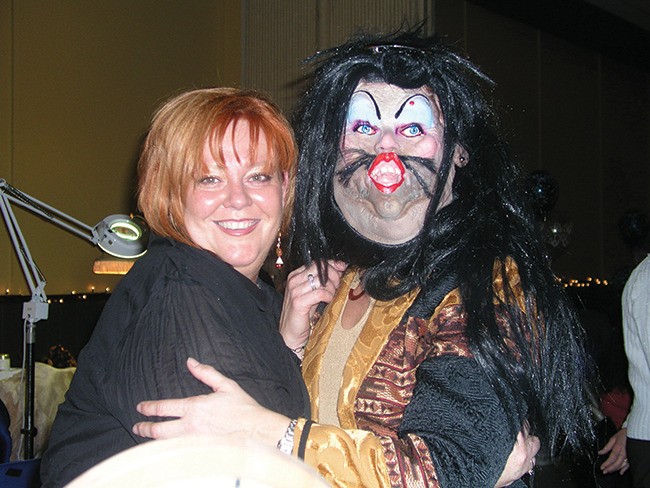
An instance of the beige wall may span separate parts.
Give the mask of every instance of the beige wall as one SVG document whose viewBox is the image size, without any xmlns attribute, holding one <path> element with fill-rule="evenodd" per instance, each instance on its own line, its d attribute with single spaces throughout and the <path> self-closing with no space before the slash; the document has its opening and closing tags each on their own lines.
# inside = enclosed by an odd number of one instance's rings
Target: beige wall
<svg viewBox="0 0 650 488">
<path fill-rule="evenodd" d="M 212 85 L 238 85 L 240 80 L 240 17 L 238 0 L 188 0 L 178 1 L 132 0 L 0 0 L 0 176 L 21 190 L 92 226 L 108 214 L 134 212 L 133 193 L 136 161 L 140 143 L 152 113 L 162 100 L 184 89 Z M 91 274 L 92 262 L 102 253 L 80 239 L 21 210 L 15 211 L 34 258 L 49 282 L 45 290 L 49 295 L 115 286 L 116 278 Z M 0 289 L 22 294 L 28 291 L 3 228 L 0 234 Z"/>
<path fill-rule="evenodd" d="M 286 112 L 291 112 L 298 97 L 304 89 L 303 77 L 309 73 L 309 67 L 302 62 L 316 52 L 339 44 L 352 34 L 362 29 L 390 31 L 398 29 L 405 20 L 412 25 L 423 19 L 428 19 L 427 28 L 432 32 L 430 3 L 422 0 L 286 0 L 279 1 L 258 0 L 242 0 L 243 26 L 243 66 L 242 83 L 247 86 L 268 92 Z"/>
<path fill-rule="evenodd" d="M 502 102 L 503 118 L 516 154 L 528 170 L 546 169 L 560 181 L 560 196 L 555 211 L 575 224 L 571 248 L 554 263 L 558 272 L 572 277 L 607 276 L 632 259 L 615 228 L 621 212 L 634 206 L 650 212 L 650 120 L 650 82 L 648 74 L 462 0 L 191 0 L 71 0 L 67 1 L 0 0 L 0 175 L 24 191 L 92 225 L 109 213 L 133 211 L 133 181 L 138 147 L 153 109 L 169 95 L 190 87 L 239 84 L 268 92 L 289 112 L 302 89 L 300 61 L 317 50 L 332 46 L 360 27 L 389 29 L 427 17 L 427 29 L 439 32 L 466 49 L 472 59 L 497 81 L 495 95 Z M 74 237 L 19 210 L 18 217 L 35 258 L 48 279 L 48 294 L 115 286 L 116 279 L 92 275 L 90 268 L 100 252 Z M 0 232 L 0 289 L 22 294 L 27 290 L 4 232 Z"/>
</svg>

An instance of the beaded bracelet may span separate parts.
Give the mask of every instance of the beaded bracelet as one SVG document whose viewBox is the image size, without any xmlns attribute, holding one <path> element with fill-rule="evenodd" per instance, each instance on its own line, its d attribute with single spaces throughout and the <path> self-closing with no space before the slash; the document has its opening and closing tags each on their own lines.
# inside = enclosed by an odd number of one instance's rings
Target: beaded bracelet
<svg viewBox="0 0 650 488">
<path fill-rule="evenodd" d="M 302 362 L 304 355 L 306 347 L 306 344 L 303 345 L 296 348 L 290 348 L 290 349 L 299 359 Z"/>
</svg>

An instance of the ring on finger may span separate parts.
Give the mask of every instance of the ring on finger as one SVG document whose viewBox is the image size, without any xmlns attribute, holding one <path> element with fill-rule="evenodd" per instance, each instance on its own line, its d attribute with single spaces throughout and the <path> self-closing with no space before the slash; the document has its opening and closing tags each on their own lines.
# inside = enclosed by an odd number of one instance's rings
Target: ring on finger
<svg viewBox="0 0 650 488">
<path fill-rule="evenodd" d="M 312 291 L 315 291 L 317 288 L 317 284 L 316 286 L 314 275 L 310 273 L 307 275 L 307 279 Z"/>
</svg>

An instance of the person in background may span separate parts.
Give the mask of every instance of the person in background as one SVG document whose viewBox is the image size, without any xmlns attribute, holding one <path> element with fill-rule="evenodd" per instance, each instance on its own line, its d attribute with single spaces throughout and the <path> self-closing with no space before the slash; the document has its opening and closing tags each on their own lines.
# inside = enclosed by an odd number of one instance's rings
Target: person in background
<svg viewBox="0 0 650 488">
<path fill-rule="evenodd" d="M 57 368 L 61 368 L 76 367 L 76 360 L 69 350 L 63 346 L 59 344 L 55 345 L 56 346 L 52 346 L 48 349 L 47 356 L 41 361 L 49 365 Z"/>
<path fill-rule="evenodd" d="M 611 285 L 620 290 L 620 294 L 618 302 L 619 307 L 623 306 L 623 292 L 632 272 L 644 259 L 647 255 L 647 240 L 649 225 L 646 213 L 637 209 L 627 209 L 619 219 L 618 226 L 621 237 L 628 246 L 632 255 L 632 264 L 624 266 L 616 271 L 610 281 Z M 625 483 L 627 483 L 629 464 L 626 451 L 627 433 L 626 422 L 624 422 L 619 430 L 607 440 L 607 442 L 599 452 L 600 456 L 608 456 L 600 467 L 603 473 L 608 474 L 617 472 L 622 475 L 626 475 Z M 631 389 L 627 375 L 627 362 L 626 360 L 625 383 L 631 397 Z M 626 315 L 619 310 L 619 317 Z M 629 399 L 624 398 L 627 405 Z"/>
<path fill-rule="evenodd" d="M 568 460 L 572 480 L 577 488 L 630 488 L 628 466 L 625 450 L 625 430 L 622 426 L 628 414 L 631 401 L 631 391 L 627 377 L 627 362 L 624 349 L 621 317 L 621 293 L 617 293 L 611 284 L 607 289 L 611 295 L 604 301 L 599 294 L 599 302 L 580 301 L 582 297 L 578 295 L 574 298 L 581 322 L 586 330 L 588 350 L 595 363 L 597 373 L 597 380 L 593 382 L 592 408 L 595 420 L 595 442 L 589 451 Z M 610 312 L 607 305 L 609 301 L 618 303 L 617 309 Z"/>
<path fill-rule="evenodd" d="M 626 423 L 626 448 L 633 488 L 650 488 L 650 482 L 650 256 L 647 256 L 633 271 L 625 286 L 622 299 L 623 328 L 625 349 L 629 364 L 628 375 L 633 392 L 633 402 Z"/>
<path fill-rule="evenodd" d="M 294 193 L 296 150 L 292 129 L 277 107 L 257 93 L 227 88 L 212 88 L 184 92 L 164 104 L 155 115 L 139 161 L 138 203 L 154 235 L 146 253 L 120 282 L 107 303 L 90 341 L 81 353 L 72 384 L 54 422 L 49 448 L 42 459 L 42 480 L 45 487 L 62 486 L 92 466 L 114 454 L 146 441 L 130 432 L 133 424 L 145 418 L 136 412 L 136 403 L 149 398 L 166 399 L 204 394 L 212 391 L 187 372 L 186 359 L 190 356 L 216 368 L 233 378 L 260 405 L 289 418 L 309 416 L 309 400 L 295 354 L 287 348 L 278 331 L 282 297 L 259 278 L 259 271 L 289 217 Z M 323 288 L 321 300 L 334 291 L 334 281 L 329 292 Z"/>
<path fill-rule="evenodd" d="M 423 38 L 415 31 L 383 36 L 364 36 L 317 55 L 319 65 L 300 109 L 297 130 L 300 150 L 293 229 L 294 245 L 306 265 L 289 275 L 283 313 L 304 319 L 284 323 L 281 332 L 288 346 L 297 351 L 306 346 L 302 371 L 312 400 L 312 416 L 301 418 L 278 415 L 258 405 L 232 381 L 210 367 L 190 362 L 190 371 L 215 391 L 201 398 L 146 402 L 137 407 L 143 414 L 178 418 L 167 422 L 144 422 L 133 426 L 136 434 L 161 438 L 197 431 L 254 437 L 301 457 L 336 487 L 490 487 L 523 484 L 519 477 L 532 470 L 540 440 L 549 452 L 589 445 L 593 435 L 587 383 L 588 362 L 582 342 L 582 330 L 562 288 L 554 276 L 521 187 L 521 174 L 498 133 L 493 109 L 481 93 L 490 82 L 476 67 L 437 38 Z M 349 265 L 334 298 L 311 329 L 308 323 L 313 310 L 307 299 L 336 278 L 330 259 Z"/>
</svg>

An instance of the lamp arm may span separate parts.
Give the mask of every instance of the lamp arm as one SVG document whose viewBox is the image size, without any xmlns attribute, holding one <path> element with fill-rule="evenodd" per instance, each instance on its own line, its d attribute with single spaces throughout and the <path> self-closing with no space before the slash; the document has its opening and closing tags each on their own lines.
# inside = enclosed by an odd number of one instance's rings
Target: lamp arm
<svg viewBox="0 0 650 488">
<path fill-rule="evenodd" d="M 148 237 L 148 228 L 145 221 L 140 217 L 134 217 L 118 214 L 107 217 L 92 227 L 53 207 L 17 189 L 0 177 L 0 195 L 5 201 L 5 206 L 13 216 L 9 203 L 10 201 L 16 204 L 98 247 L 109 254 L 122 258 L 131 258 L 138 257 L 146 252 L 146 244 Z"/>
<path fill-rule="evenodd" d="M 4 179 L 0 179 L 0 192 L 3 193 L 8 200 L 24 208 L 46 220 L 61 227 L 74 234 L 94 244 L 97 244 L 96 234 L 92 227 L 53 207 L 17 189 L 8 183 Z"/>
<path fill-rule="evenodd" d="M 45 291 L 44 293 L 45 280 L 33 259 L 7 197 L 5 194 L 0 194 L 0 208 L 13 246 L 16 253 L 31 293 L 33 297 L 41 297 L 46 300 Z"/>
</svg>

